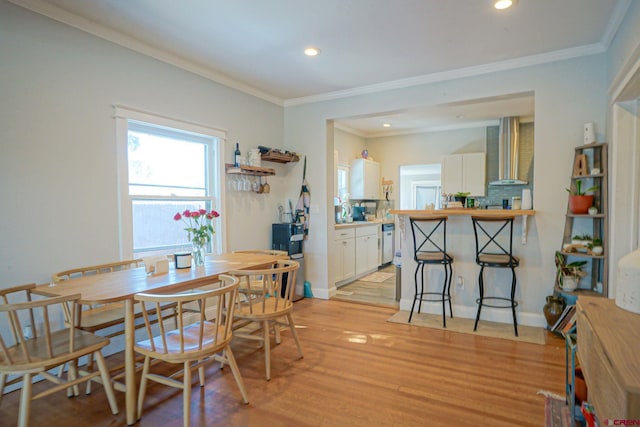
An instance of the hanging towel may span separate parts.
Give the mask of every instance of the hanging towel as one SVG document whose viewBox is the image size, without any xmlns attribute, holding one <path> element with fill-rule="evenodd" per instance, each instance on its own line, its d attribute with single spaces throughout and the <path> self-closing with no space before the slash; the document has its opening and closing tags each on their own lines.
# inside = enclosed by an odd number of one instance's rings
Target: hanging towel
<svg viewBox="0 0 640 427">
<path fill-rule="evenodd" d="M 303 176 L 301 190 L 300 194 L 299 199 L 296 206 L 296 222 L 304 224 L 304 235 L 305 241 L 308 237 L 309 228 L 310 208 L 310 191 L 309 186 L 306 180 L 306 167 L 307 165 L 306 156 L 305 156 L 303 172 Z"/>
</svg>

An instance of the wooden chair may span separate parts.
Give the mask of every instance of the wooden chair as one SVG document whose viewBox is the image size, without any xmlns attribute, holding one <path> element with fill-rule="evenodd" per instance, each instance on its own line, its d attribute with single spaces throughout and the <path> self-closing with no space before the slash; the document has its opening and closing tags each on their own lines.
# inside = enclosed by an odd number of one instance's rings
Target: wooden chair
<svg viewBox="0 0 640 427">
<path fill-rule="evenodd" d="M 84 306 L 82 310 L 78 310 L 77 317 L 74 323 L 78 328 L 92 333 L 118 325 L 123 325 L 124 321 L 124 304 L 120 303 L 109 304 L 96 306 Z M 66 280 L 91 275 L 101 274 L 133 268 L 139 267 L 143 265 L 142 259 L 133 259 L 91 266 L 75 268 L 56 273 L 52 277 L 52 281 L 57 284 Z M 104 336 L 111 338 L 124 333 L 124 326 L 119 329 Z M 67 322 L 71 322 L 66 312 Z M 136 314 L 140 317 L 140 312 Z"/>
<path fill-rule="evenodd" d="M 142 304 L 147 339 L 135 343 L 134 350 L 145 357 L 138 399 L 138 418 L 142 415 L 143 404 L 148 379 L 156 382 L 183 390 L 183 419 L 185 427 L 190 425 L 191 375 L 192 370 L 198 368 L 200 385 L 204 386 L 204 365 L 215 360 L 229 364 L 245 404 L 249 402 L 244 384 L 230 346 L 232 335 L 232 318 L 234 310 L 234 303 L 238 294 L 238 279 L 230 276 L 220 275 L 222 283 L 220 288 L 172 295 L 137 294 L 134 299 Z M 177 303 L 178 329 L 167 330 L 164 322 L 162 305 L 169 302 Z M 174 364 L 182 364 L 182 368 L 168 377 L 150 372 L 150 366 L 152 359 Z M 157 315 L 160 332 L 158 336 L 154 336 L 151 326 L 150 313 Z M 182 382 L 173 379 L 180 375 L 184 376 Z M 195 314 L 193 305 L 199 308 Z"/>
<path fill-rule="evenodd" d="M 276 256 L 280 257 L 284 259 L 290 259 L 289 255 L 287 251 L 271 249 L 259 249 L 257 250 L 237 250 L 232 252 L 235 253 L 243 253 L 264 254 Z"/>
<path fill-rule="evenodd" d="M 74 324 L 78 328 L 87 332 L 96 333 L 109 338 L 124 334 L 124 303 L 111 303 L 91 306 L 83 305 L 81 310 L 77 310 L 76 319 L 71 321 L 69 310 L 65 309 L 65 319 L 68 324 Z M 131 259 L 84 267 L 75 268 L 56 273 L 52 277 L 53 282 L 62 286 L 64 281 L 80 277 L 101 274 L 145 266 L 142 259 Z M 141 320 L 142 314 L 138 305 L 135 311 L 136 330 L 144 326 Z M 166 311 L 165 317 L 176 316 L 175 309 L 175 304 L 167 304 L 163 306 Z M 87 383 L 86 393 L 91 394 L 91 383 Z M 125 391 L 120 383 L 116 383 L 116 390 Z M 114 366 L 111 371 L 120 371 L 123 366 Z M 102 332 L 109 328 L 113 329 L 108 333 Z M 120 379 L 122 373 L 113 378 Z M 93 369 L 91 360 L 88 368 Z"/>
<path fill-rule="evenodd" d="M 301 358 L 304 357 L 292 316 L 293 306 L 292 299 L 294 292 L 297 271 L 299 267 L 298 262 L 291 260 L 282 260 L 275 263 L 273 268 L 250 270 L 236 270 L 229 273 L 240 279 L 240 289 L 251 289 L 251 297 L 238 301 L 234 316 L 244 327 L 247 322 L 256 322 L 261 328 L 257 329 L 262 332 L 261 336 L 250 333 L 244 333 L 240 330 L 234 331 L 234 336 L 248 339 L 259 340 L 264 346 L 266 379 L 271 380 L 270 363 L 270 333 L 272 325 L 276 344 L 280 344 L 280 326 L 288 326 L 291 330 Z M 282 318 L 286 318 L 287 322 L 282 322 Z"/>
<path fill-rule="evenodd" d="M 72 327 L 61 321 L 61 311 L 68 306 L 73 319 L 78 306 L 79 294 L 69 296 L 35 300 L 31 300 L 31 291 L 36 284 L 29 284 L 1 290 L 0 315 L 5 316 L 11 330 L 0 330 L 0 385 L 4 388 L 8 376 L 21 376 L 22 384 L 18 426 L 28 426 L 32 401 L 67 388 L 77 396 L 77 385 L 83 382 L 88 382 L 100 375 L 112 413 L 117 415 L 118 409 L 110 377 L 101 349 L 108 345 L 110 340 Z M 32 394 L 32 381 L 35 376 L 40 376 L 56 385 L 35 395 Z M 78 372 L 78 359 L 86 355 L 91 361 L 95 357 L 99 371 L 89 372 Z M 68 368 L 66 379 L 48 372 L 66 364 Z M 21 377 L 17 377 L 9 383 L 17 382 Z M 20 300 L 20 302 L 9 302 L 10 299 Z"/>
</svg>

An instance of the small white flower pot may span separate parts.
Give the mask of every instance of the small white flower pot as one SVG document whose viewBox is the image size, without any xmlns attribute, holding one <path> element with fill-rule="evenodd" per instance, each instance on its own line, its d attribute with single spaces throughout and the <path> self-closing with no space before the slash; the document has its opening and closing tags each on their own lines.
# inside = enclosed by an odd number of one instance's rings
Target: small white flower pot
<svg viewBox="0 0 640 427">
<path fill-rule="evenodd" d="M 588 214 L 593 216 L 598 214 L 598 209 L 595 207 L 593 206 L 588 209 Z"/>
<path fill-rule="evenodd" d="M 603 251 L 603 247 L 601 246 L 594 246 L 592 249 L 592 254 L 595 255 L 602 255 Z"/>
<path fill-rule="evenodd" d="M 578 286 L 578 282 L 577 277 L 564 275 L 563 278 L 563 282 L 562 289 L 570 292 L 575 290 Z"/>
</svg>

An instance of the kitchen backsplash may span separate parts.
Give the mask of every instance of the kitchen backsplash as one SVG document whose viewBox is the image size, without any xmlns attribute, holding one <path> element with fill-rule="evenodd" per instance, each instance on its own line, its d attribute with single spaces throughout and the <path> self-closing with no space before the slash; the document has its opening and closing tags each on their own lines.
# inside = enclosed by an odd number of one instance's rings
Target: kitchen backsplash
<svg viewBox="0 0 640 427">
<path fill-rule="evenodd" d="M 487 185 L 487 197 L 475 198 L 476 203 L 482 207 L 489 206 L 502 206 L 502 199 L 507 199 L 511 204 L 511 198 L 519 196 L 521 197 L 523 189 L 530 189 L 533 194 L 534 129 L 534 122 L 520 124 L 519 179 L 529 182 L 527 185 Z M 499 161 L 499 126 L 491 126 L 486 128 L 487 154 L 487 182 L 491 182 L 498 179 Z"/>
</svg>

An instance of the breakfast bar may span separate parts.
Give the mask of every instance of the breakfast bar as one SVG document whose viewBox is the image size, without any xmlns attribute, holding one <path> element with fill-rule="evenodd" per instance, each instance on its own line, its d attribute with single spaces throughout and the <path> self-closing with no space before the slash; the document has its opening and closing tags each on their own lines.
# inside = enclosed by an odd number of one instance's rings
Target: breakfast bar
<svg viewBox="0 0 640 427">
<path fill-rule="evenodd" d="M 522 244 L 527 244 L 527 220 L 529 216 L 535 215 L 535 210 L 530 209 L 526 210 L 494 209 L 455 208 L 449 208 L 447 209 L 425 210 L 392 210 L 389 212 L 398 216 L 400 223 L 400 229 L 404 231 L 404 221 L 406 217 L 429 217 L 445 215 L 450 216 L 461 216 L 466 215 L 487 218 L 509 216 L 522 217 Z"/>
<path fill-rule="evenodd" d="M 454 317 L 471 318 L 476 317 L 479 288 L 474 229 L 472 217 L 491 219 L 513 217 L 513 252 L 522 262 L 519 268 L 515 297 L 520 303 L 518 307 L 519 322 L 531 326 L 540 324 L 542 320 L 537 314 L 539 301 L 528 296 L 533 294 L 540 281 L 538 268 L 539 250 L 536 230 L 530 248 L 527 244 L 527 222 L 529 217 L 535 215 L 535 210 L 450 208 L 433 210 L 391 210 L 390 213 L 397 215 L 400 234 L 396 247 L 401 246 L 401 282 L 400 309 L 410 311 L 414 302 L 418 265 L 414 257 L 414 244 L 410 218 L 418 219 L 447 217 L 446 232 L 446 252 L 455 259 L 452 264 L 453 270 L 448 279 L 441 268 L 424 269 L 425 283 L 430 287 L 429 292 L 440 292 L 439 284 L 451 279 L 450 286 Z M 486 271 L 487 283 L 498 292 L 498 297 L 510 299 L 511 272 L 497 271 Z M 511 310 L 496 310 L 490 309 L 483 311 L 482 319 L 506 323 L 513 323 Z M 437 314 L 442 313 L 441 303 L 423 303 L 423 311 Z M 521 239 L 515 238 L 521 234 Z M 419 235 L 419 240 L 424 237 Z"/>
</svg>

